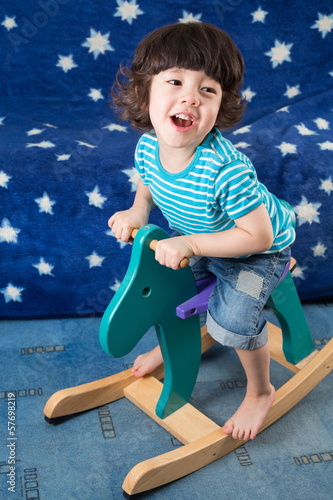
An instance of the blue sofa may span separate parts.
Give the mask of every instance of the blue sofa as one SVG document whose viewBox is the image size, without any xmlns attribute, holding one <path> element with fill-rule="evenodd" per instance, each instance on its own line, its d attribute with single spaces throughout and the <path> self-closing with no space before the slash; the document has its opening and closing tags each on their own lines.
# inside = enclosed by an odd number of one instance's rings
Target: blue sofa
<svg viewBox="0 0 333 500">
<path fill-rule="evenodd" d="M 246 69 L 243 93 L 249 101 L 246 116 L 237 129 L 228 131 L 224 134 L 253 161 L 261 181 L 280 198 L 287 200 L 294 208 L 297 218 L 297 239 L 292 251 L 298 262 L 294 275 L 301 300 L 327 300 L 332 297 L 333 267 L 332 201 L 333 197 L 333 116 L 333 60 L 332 56 L 333 16 L 331 1 L 292 0 L 284 3 L 272 0 L 180 1 L 123 0 L 94 2 L 62 0 L 13 1 L 0 4 L 0 51 L 2 75 L 0 85 L 0 317 L 5 318 L 54 317 L 99 314 L 103 312 L 125 273 L 132 246 L 119 243 L 108 230 L 107 220 L 114 211 L 126 208 L 134 197 L 137 178 L 132 157 L 139 134 L 117 118 L 109 106 L 109 91 L 120 63 L 129 61 L 137 44 L 145 34 L 159 26 L 176 22 L 203 21 L 212 22 L 229 32 L 243 53 Z M 150 221 L 166 228 L 165 222 L 156 209 Z"/>
</svg>

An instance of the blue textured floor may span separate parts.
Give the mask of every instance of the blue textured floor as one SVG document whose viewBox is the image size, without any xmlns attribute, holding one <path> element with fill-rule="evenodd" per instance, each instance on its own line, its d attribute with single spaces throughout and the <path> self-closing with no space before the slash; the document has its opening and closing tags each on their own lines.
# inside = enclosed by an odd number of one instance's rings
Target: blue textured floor
<svg viewBox="0 0 333 500">
<path fill-rule="evenodd" d="M 124 399 L 80 415 L 57 426 L 48 425 L 44 420 L 43 408 L 48 398 L 57 390 L 104 377 L 129 367 L 138 353 L 153 346 L 155 342 L 155 335 L 151 330 L 131 354 L 121 359 L 112 359 L 102 352 L 98 340 L 99 318 L 14 321 L 1 321 L 0 414 L 0 499 L 81 500 L 121 500 L 122 496 L 122 482 L 128 471 L 137 463 L 180 446 L 181 444 L 129 402 Z M 180 480 L 151 492 L 139 497 L 160 500 L 196 499 L 214 500 L 219 499 L 266 500 L 331 499 L 333 476 L 333 416 L 332 373 L 285 416 L 255 439 L 214 463 Z M 245 390 L 244 373 L 233 351 L 215 346 L 203 356 L 197 384 L 193 393 L 192 404 L 218 423 L 223 424 L 241 401 Z M 321 305 L 306 305 L 304 309 L 316 344 L 319 349 L 332 337 L 333 304 Z M 11 449 L 7 446 L 12 441 L 7 426 L 8 394 L 15 390 L 17 404 L 15 412 L 15 446 Z M 290 377 L 289 371 L 272 362 L 271 371 L 273 384 L 278 388 Z M 15 454 L 15 492 L 8 491 L 9 458 Z"/>
</svg>

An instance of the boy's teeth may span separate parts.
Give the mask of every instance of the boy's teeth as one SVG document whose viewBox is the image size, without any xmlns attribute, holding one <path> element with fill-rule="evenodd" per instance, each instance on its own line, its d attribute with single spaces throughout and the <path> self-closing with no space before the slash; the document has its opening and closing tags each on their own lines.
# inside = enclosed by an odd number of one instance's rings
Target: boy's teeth
<svg viewBox="0 0 333 500">
<path fill-rule="evenodd" d="M 185 120 L 187 120 L 194 121 L 191 118 L 183 114 L 176 114 L 175 117 L 178 118 Z"/>
</svg>

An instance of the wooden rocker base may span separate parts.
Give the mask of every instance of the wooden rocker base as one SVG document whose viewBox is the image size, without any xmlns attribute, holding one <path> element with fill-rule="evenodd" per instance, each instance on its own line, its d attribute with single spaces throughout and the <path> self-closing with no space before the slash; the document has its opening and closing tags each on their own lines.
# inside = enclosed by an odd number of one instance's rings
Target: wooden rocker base
<svg viewBox="0 0 333 500">
<path fill-rule="evenodd" d="M 56 423 L 59 418 L 94 408 L 125 397 L 131 401 L 185 445 L 172 451 L 142 462 L 133 467 L 126 477 L 123 484 L 124 495 L 129 498 L 133 495 L 152 489 L 176 480 L 201 468 L 224 456 L 246 442 L 237 440 L 223 433 L 218 425 L 188 403 L 171 415 L 163 419 L 156 416 L 155 407 L 160 394 L 162 385 L 157 379 L 163 378 L 163 369 L 156 370 L 153 374 L 137 379 L 130 369 L 106 378 L 57 392 L 51 396 L 43 410 L 47 421 Z M 333 339 L 320 351 L 316 351 L 296 366 L 286 361 L 282 349 L 282 337 L 280 329 L 269 323 L 269 333 L 271 357 L 296 373 L 276 393 L 276 399 L 267 416 L 260 432 L 272 424 L 293 407 L 327 376 L 333 368 Z M 202 331 L 202 352 L 206 350 L 215 343 L 203 326 Z"/>
</svg>

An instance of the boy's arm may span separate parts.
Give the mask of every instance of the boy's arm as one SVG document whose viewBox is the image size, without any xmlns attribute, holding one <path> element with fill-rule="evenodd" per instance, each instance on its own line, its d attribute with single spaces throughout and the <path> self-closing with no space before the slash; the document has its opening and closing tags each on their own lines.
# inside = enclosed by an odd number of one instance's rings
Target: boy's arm
<svg viewBox="0 0 333 500">
<path fill-rule="evenodd" d="M 147 186 L 144 185 L 141 178 L 139 180 L 135 197 L 132 207 L 128 210 L 117 212 L 109 219 L 108 224 L 117 239 L 127 242 L 131 240 L 131 234 L 133 229 L 142 227 L 144 225 L 148 222 L 150 212 L 155 206 L 150 192 Z"/>
<path fill-rule="evenodd" d="M 262 204 L 248 214 L 234 221 L 237 227 L 224 231 L 216 233 L 201 233 L 177 237 L 160 241 L 157 246 L 156 253 L 156 257 L 159 262 L 175 269 L 179 268 L 179 262 L 185 257 L 190 258 L 194 256 L 202 256 L 232 258 L 252 254 L 260 253 L 270 248 L 273 243 L 273 234 L 272 225 L 267 211 L 264 205 Z"/>
</svg>

